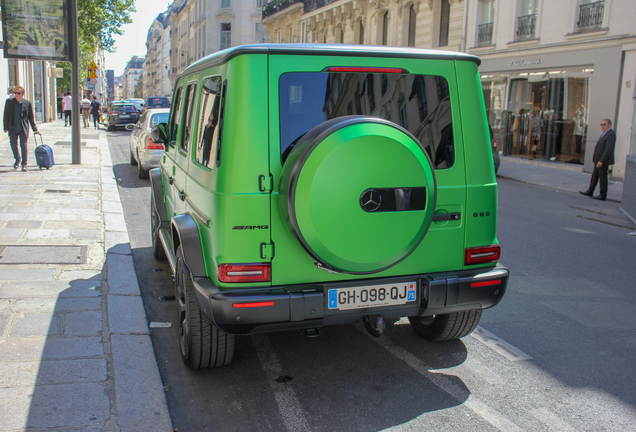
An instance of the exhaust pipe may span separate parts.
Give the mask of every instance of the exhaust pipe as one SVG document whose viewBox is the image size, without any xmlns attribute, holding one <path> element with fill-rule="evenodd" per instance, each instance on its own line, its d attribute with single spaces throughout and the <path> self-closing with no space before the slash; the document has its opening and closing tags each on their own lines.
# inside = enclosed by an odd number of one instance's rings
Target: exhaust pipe
<svg viewBox="0 0 636 432">
<path fill-rule="evenodd" d="M 384 317 L 380 316 L 375 316 L 375 322 L 372 324 L 370 315 L 363 316 L 363 321 L 365 328 L 369 334 L 378 339 L 382 334 L 385 328 L 385 322 Z"/>
<path fill-rule="evenodd" d="M 321 335 L 321 329 L 319 328 L 308 328 L 310 329 L 305 329 L 301 330 L 301 333 L 305 336 L 312 338 L 317 337 Z"/>
</svg>

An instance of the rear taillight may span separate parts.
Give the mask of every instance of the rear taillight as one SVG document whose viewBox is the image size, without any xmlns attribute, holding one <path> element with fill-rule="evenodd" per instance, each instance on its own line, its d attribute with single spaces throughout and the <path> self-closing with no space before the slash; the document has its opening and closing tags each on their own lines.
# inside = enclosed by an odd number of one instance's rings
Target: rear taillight
<svg viewBox="0 0 636 432">
<path fill-rule="evenodd" d="M 465 259 L 465 265 L 471 265 L 489 263 L 498 261 L 500 257 L 500 245 L 491 245 L 493 246 L 480 247 L 468 248 L 464 251 L 466 252 Z"/>
<path fill-rule="evenodd" d="M 218 268 L 218 278 L 220 282 L 231 283 L 244 283 L 267 282 L 271 281 L 271 263 L 255 263 L 253 264 L 221 264 Z"/>
<path fill-rule="evenodd" d="M 376 67 L 328 67 L 323 70 L 323 72 L 345 72 L 368 73 L 384 73 L 382 74 L 393 73 L 407 74 L 409 73 L 406 69 L 400 68 Z"/>
<path fill-rule="evenodd" d="M 152 138 L 148 138 L 148 139 L 145 144 L 145 148 L 149 150 L 163 150 L 164 148 L 163 144 L 161 143 L 156 143 Z"/>
<path fill-rule="evenodd" d="M 498 144 L 496 140 L 493 140 L 492 142 L 492 146 L 495 150 L 496 149 Z"/>
</svg>

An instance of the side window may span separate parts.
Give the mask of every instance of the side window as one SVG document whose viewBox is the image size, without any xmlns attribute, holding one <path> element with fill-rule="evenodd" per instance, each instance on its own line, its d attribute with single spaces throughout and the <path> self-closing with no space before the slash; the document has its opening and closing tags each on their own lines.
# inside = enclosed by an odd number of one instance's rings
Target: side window
<svg viewBox="0 0 636 432">
<path fill-rule="evenodd" d="M 192 83 L 187 86 L 183 106 L 184 114 L 182 119 L 184 127 L 179 138 L 179 147 L 182 152 L 187 152 L 192 137 L 194 120 L 194 115 L 193 110 L 196 91 L 196 84 Z"/>
<path fill-rule="evenodd" d="M 210 162 L 212 156 L 216 155 L 216 145 L 218 138 L 219 126 L 218 128 L 221 96 L 221 88 L 222 80 L 219 76 L 204 79 L 201 95 L 200 106 L 200 113 L 197 137 L 198 142 L 196 150 L 196 161 L 203 166 L 210 168 L 214 167 L 214 157 L 212 157 L 212 162 Z"/>
<path fill-rule="evenodd" d="M 174 108 L 171 113 L 171 118 L 169 123 L 170 127 L 170 144 L 173 148 L 176 144 L 178 127 L 181 121 L 181 100 L 183 87 L 179 87 L 176 91 L 174 96 L 173 105 Z"/>
</svg>

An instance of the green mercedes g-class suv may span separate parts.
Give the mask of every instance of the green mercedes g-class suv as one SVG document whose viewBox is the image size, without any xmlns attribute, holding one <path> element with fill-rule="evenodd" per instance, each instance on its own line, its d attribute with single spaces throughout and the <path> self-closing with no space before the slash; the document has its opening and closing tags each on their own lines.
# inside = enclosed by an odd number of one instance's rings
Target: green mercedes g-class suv
<svg viewBox="0 0 636 432">
<path fill-rule="evenodd" d="M 363 320 L 368 331 L 378 337 L 387 321 L 407 316 L 415 332 L 430 340 L 441 341 L 464 337 L 476 328 L 483 310 L 497 304 L 505 293 L 509 271 L 497 263 L 501 252 L 496 237 L 497 187 L 478 69 L 479 58 L 459 53 L 392 47 L 290 44 L 240 46 L 215 53 L 186 68 L 176 80 L 169 122 L 153 129 L 153 140 L 166 144 L 160 168 L 151 171 L 152 191 L 151 214 L 154 257 L 168 260 L 174 274 L 178 312 L 178 330 L 183 360 L 191 369 L 228 365 L 234 357 L 234 336 L 295 329 L 317 336 L 323 326 Z"/>
</svg>

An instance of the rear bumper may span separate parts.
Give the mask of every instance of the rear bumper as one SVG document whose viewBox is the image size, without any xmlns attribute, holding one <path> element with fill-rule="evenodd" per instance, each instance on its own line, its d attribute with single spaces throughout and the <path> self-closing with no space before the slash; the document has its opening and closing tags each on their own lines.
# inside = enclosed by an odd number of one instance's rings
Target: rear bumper
<svg viewBox="0 0 636 432">
<path fill-rule="evenodd" d="M 312 284 L 290 287 L 283 286 L 263 288 L 236 288 L 229 291 L 222 291 L 206 277 L 193 277 L 199 303 L 207 317 L 211 320 L 223 331 L 234 334 L 251 334 L 287 330 L 317 328 L 329 325 L 353 322 L 366 315 L 377 314 L 389 319 L 410 316 L 429 316 L 469 310 L 485 309 L 496 305 L 502 298 L 506 291 L 509 274 L 508 268 L 498 265 L 494 267 L 455 272 L 355 281 L 345 284 L 351 287 L 376 284 L 387 284 L 418 280 L 417 300 L 404 305 L 384 307 L 376 307 L 342 311 L 328 309 L 326 292 L 331 287 L 340 286 L 344 284 Z M 274 302 L 273 306 L 246 308 L 234 308 L 235 303 Z"/>
</svg>

